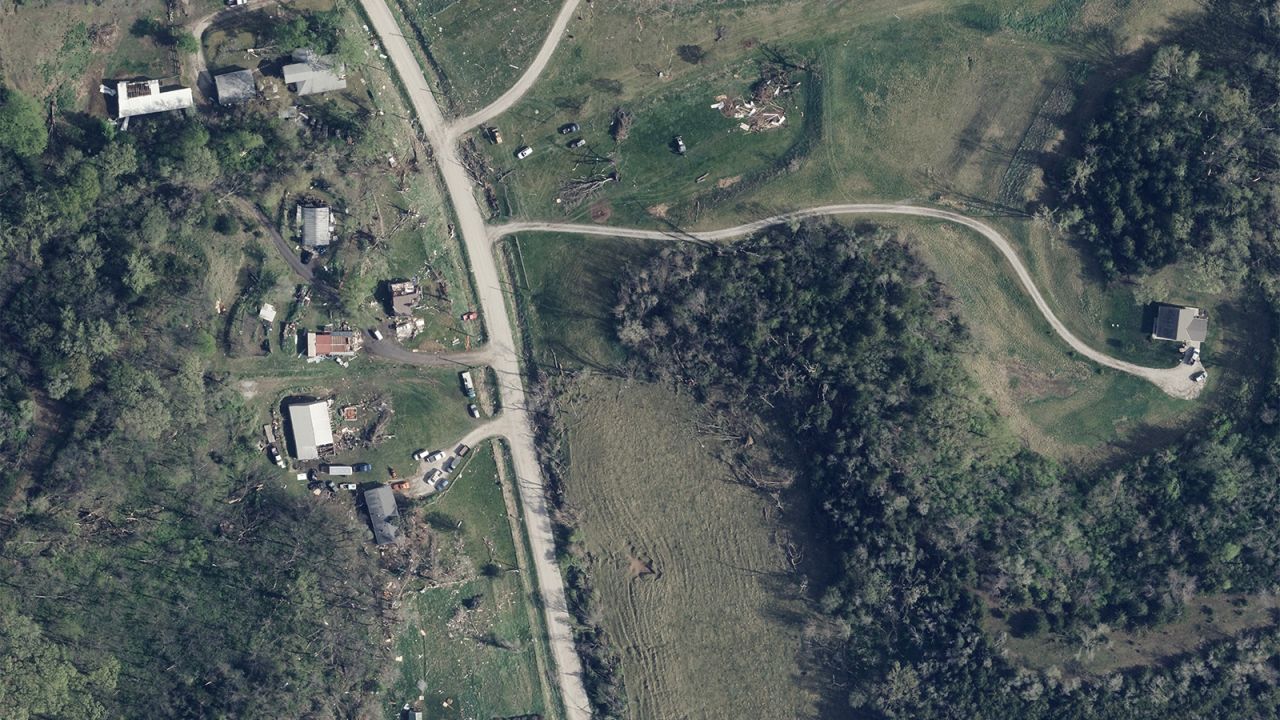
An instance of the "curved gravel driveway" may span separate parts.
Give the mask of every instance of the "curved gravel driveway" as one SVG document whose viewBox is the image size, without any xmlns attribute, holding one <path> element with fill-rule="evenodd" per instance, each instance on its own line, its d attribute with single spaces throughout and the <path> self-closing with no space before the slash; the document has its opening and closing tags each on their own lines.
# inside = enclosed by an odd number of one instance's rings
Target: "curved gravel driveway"
<svg viewBox="0 0 1280 720">
<path fill-rule="evenodd" d="M 773 225 L 814 217 L 846 215 L 903 215 L 938 219 L 968 227 L 989 240 L 1011 265 L 1022 286 L 1051 327 L 1071 348 L 1097 363 L 1150 381 L 1171 396 L 1183 399 L 1194 399 L 1204 387 L 1190 378 L 1203 368 L 1199 362 L 1193 366 L 1181 364 L 1171 368 L 1154 368 L 1141 366 L 1112 357 L 1095 349 L 1073 334 L 1054 313 L 1041 293 L 1014 248 L 1002 234 L 984 222 L 955 212 L 929 207 L 893 204 L 855 203 L 820 206 L 782 214 L 719 230 L 683 232 L 618 228 L 598 225 L 534 222 L 519 222 L 490 227 L 490 240 L 518 232 L 559 232 L 600 236 L 664 240 L 724 241 L 750 234 Z"/>
</svg>

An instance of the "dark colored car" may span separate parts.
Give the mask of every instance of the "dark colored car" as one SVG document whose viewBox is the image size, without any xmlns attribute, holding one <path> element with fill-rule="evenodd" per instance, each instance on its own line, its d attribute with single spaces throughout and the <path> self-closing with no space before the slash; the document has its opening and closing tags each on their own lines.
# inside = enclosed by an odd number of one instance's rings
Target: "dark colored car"
<svg viewBox="0 0 1280 720">
<path fill-rule="evenodd" d="M 586 143 L 585 139 L 579 137 L 574 139 L 567 143 L 567 147 L 572 149 L 576 149 L 581 147 L 585 145 Z"/>
<path fill-rule="evenodd" d="M 561 126 L 559 129 L 559 134 L 566 135 L 579 132 L 580 126 L 576 123 L 572 122 Z"/>
<path fill-rule="evenodd" d="M 356 463 L 352 465 L 354 472 L 368 472 L 372 470 L 371 464 L 367 463 Z"/>
</svg>

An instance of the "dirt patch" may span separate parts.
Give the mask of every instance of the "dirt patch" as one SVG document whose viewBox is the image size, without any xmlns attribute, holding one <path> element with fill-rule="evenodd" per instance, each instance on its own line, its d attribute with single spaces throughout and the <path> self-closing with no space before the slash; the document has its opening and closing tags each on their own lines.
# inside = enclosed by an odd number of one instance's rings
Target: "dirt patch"
<svg viewBox="0 0 1280 720">
<path fill-rule="evenodd" d="M 590 217 L 593 222 L 599 223 L 603 223 L 609 220 L 612 215 L 612 209 L 609 203 L 602 201 L 591 206 L 590 211 Z"/>
<path fill-rule="evenodd" d="M 735 176 L 719 179 L 716 184 L 718 188 L 722 189 L 731 187 L 741 181 L 742 177 L 740 174 Z"/>
<path fill-rule="evenodd" d="M 665 219 L 671 206 L 667 203 L 660 203 L 646 208 L 646 211 L 652 216 L 656 218 Z"/>
<path fill-rule="evenodd" d="M 248 400 L 252 399 L 258 395 L 258 382 L 251 380 L 242 380 L 237 383 L 237 388 L 244 399 Z"/>
<path fill-rule="evenodd" d="M 638 579 L 648 577 L 657 577 L 658 573 L 654 570 L 652 561 L 637 556 L 633 554 L 628 554 L 628 572 L 631 579 Z"/>
</svg>

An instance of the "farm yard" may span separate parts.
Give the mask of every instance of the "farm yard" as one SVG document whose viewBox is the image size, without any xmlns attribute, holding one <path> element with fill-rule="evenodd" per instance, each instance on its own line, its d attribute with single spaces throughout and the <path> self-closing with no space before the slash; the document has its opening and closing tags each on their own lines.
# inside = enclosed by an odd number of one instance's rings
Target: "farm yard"
<svg viewBox="0 0 1280 720">
<path fill-rule="evenodd" d="M 520 550 L 512 534 L 520 527 L 511 523 L 515 508 L 505 502 L 494 443 L 477 447 L 447 493 L 412 508 L 428 529 L 431 563 L 430 577 L 420 591 L 408 593 L 404 602 L 409 621 L 396 645 L 401 661 L 389 711 L 398 711 L 403 699 L 421 708 L 426 718 L 492 718 L 536 713 L 548 718 L 560 717 L 544 682 L 542 632 L 520 572 Z"/>
<path fill-rule="evenodd" d="M 507 142 L 489 146 L 478 130 L 475 140 L 490 156 L 497 214 L 534 218 L 706 228 L 806 205 L 871 199 L 932 197 L 943 203 L 1021 209 L 1041 192 L 1040 162 L 1063 138 L 1060 129 L 1075 99 L 1090 92 L 1090 65 L 1067 40 L 1077 20 L 1108 23 L 1132 43 L 1155 32 L 1181 9 L 1167 3 L 1160 9 L 1099 1 L 1040 3 L 1032 11 L 1012 2 L 952 9 L 929 2 L 902 7 L 889 3 L 834 4 L 814 2 L 803 12 L 760 4 L 726 10 L 705 5 L 641 14 L 624 4 L 594 3 L 563 43 L 544 77 L 521 102 L 493 122 Z M 745 94 L 764 66 L 788 65 L 799 88 L 782 104 L 787 120 L 777 131 L 746 133 L 712 106 L 721 95 Z M 565 184 L 599 172 L 605 165 L 620 176 L 587 203 L 564 203 Z M 554 128 L 571 120 L 580 123 L 588 151 L 568 152 Z M 616 107 L 633 114 L 631 137 L 615 144 L 608 133 Z M 682 157 L 670 151 L 672 136 L 683 135 L 689 152 Z M 524 143 L 534 148 L 529 159 L 516 161 L 511 152 Z"/>
</svg>

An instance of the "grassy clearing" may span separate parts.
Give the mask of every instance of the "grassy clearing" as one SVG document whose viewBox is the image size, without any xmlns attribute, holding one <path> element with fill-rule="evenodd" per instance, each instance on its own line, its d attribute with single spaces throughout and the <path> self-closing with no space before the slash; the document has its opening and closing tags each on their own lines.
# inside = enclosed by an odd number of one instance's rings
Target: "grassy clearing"
<svg viewBox="0 0 1280 720">
<path fill-rule="evenodd" d="M 1137 363 L 1158 366 L 1172 365 L 1176 360 L 1176 344 L 1150 339 L 1150 327 L 1153 317 L 1153 301 L 1192 305 L 1210 310 L 1210 334 L 1203 347 L 1206 365 L 1245 375 L 1250 374 L 1253 350 L 1269 336 L 1268 324 L 1254 298 L 1239 292 L 1226 292 L 1198 284 L 1187 263 L 1178 263 L 1150 276 L 1104 284 L 1087 250 L 1030 222 L 1001 222 L 1001 227 L 1016 246 L 1046 298 L 1063 311 L 1059 314 L 1074 334 L 1114 356 Z"/>
<path fill-rule="evenodd" d="M 403 662 L 393 695 L 393 711 L 405 701 L 419 700 L 427 718 L 491 718 L 533 713 L 548 714 L 537 662 L 540 632 L 519 572 L 519 554 L 502 489 L 493 444 L 477 448 L 448 493 L 410 512 L 420 512 L 431 528 L 438 562 L 433 571 L 441 585 L 407 597 L 406 604 L 410 621 L 398 644 Z"/>
<path fill-rule="evenodd" d="M 516 269 L 517 281 L 523 289 L 521 311 L 532 325 L 539 361 L 553 365 L 558 362 L 576 366 L 607 368 L 615 366 L 623 360 L 623 350 L 616 341 L 613 326 L 612 308 L 616 301 L 616 281 L 627 266 L 639 266 L 660 246 L 656 243 L 626 240 L 597 240 L 545 234 L 509 237 L 505 242 L 506 251 Z"/>
<path fill-rule="evenodd" d="M 1178 655 L 1189 654 L 1208 643 L 1232 637 L 1246 630 L 1265 626 L 1275 622 L 1275 614 L 1280 607 L 1274 594 L 1264 594 L 1257 596 L 1231 595 L 1204 595 L 1191 598 L 1182 618 L 1153 629 L 1131 632 L 1103 627 L 1085 637 L 1073 638 L 1017 638 L 1009 635 L 1008 619 L 988 614 L 983 619 L 984 629 L 993 637 L 1002 637 L 1012 659 L 1020 664 L 1039 669 L 1057 668 L 1069 676 L 1102 675 L 1123 669 L 1166 661 Z"/>
<path fill-rule="evenodd" d="M 20 5 L 6 8 L 0 26 L 0 74 L 6 82 L 37 98 L 53 98 L 61 110 L 80 110 L 106 107 L 97 88 L 104 79 L 125 76 L 177 77 L 178 63 L 172 48 L 161 47 L 149 39 L 132 35 L 130 31 L 136 20 L 147 17 L 164 17 L 165 5 L 159 1 L 105 0 L 91 4 L 51 3 L 42 6 Z"/>
<path fill-rule="evenodd" d="M 576 385 L 565 410 L 572 463 L 566 484 L 567 504 L 578 517 L 577 530 L 589 555 L 589 571 L 604 612 L 602 624 L 621 657 L 630 718 L 805 717 L 816 703 L 798 666 L 804 611 L 781 551 L 771 540 L 777 526 L 763 499 L 733 482 L 714 457 L 714 449 L 698 441 L 693 419 L 697 412 L 692 400 L 661 388 L 589 376 Z"/>
<path fill-rule="evenodd" d="M 1031 302 L 996 249 L 975 234 L 946 223 L 891 221 L 946 287 L 955 302 L 955 310 L 973 335 L 972 350 L 962 359 L 983 393 L 996 403 L 1015 431 L 1036 451 L 1056 458 L 1101 459 L 1133 445 L 1158 441 L 1197 418 L 1212 413 L 1216 402 L 1240 379 L 1224 372 L 1195 405 L 1169 397 L 1149 382 L 1099 366 L 1075 353 L 1055 334 Z M 1080 315 L 1082 305 L 1055 303 L 1075 327 L 1088 325 Z M 1127 321 L 1122 330 L 1111 329 L 1119 336 L 1142 341 L 1141 324 Z M 1110 297 L 1096 290 L 1089 296 L 1097 301 Z M 1112 347 L 1098 342 L 1096 346 L 1109 352 Z M 1080 337 L 1095 341 L 1089 334 Z"/>
<path fill-rule="evenodd" d="M 481 108 L 513 84 L 542 43 L 560 6 L 559 0 L 474 0 L 467 2 L 452 0 L 399 0 L 395 4 L 403 19 L 410 41 L 423 59 L 436 89 L 442 93 L 449 110 L 458 115 Z"/>
</svg>

